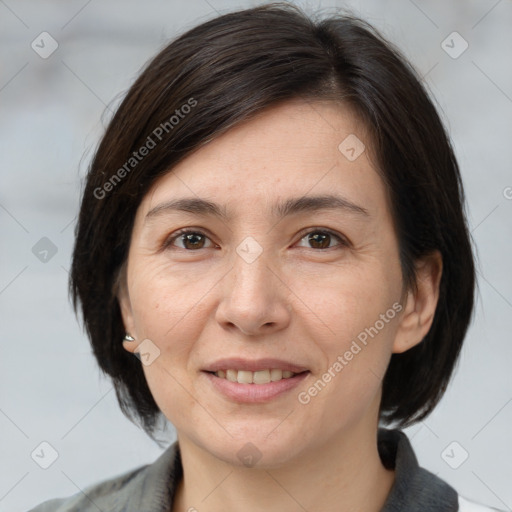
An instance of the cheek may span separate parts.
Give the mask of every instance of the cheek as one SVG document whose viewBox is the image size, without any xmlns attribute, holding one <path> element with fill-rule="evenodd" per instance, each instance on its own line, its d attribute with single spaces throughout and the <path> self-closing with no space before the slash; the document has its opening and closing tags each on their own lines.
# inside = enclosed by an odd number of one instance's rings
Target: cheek
<svg viewBox="0 0 512 512">
<path fill-rule="evenodd" d="M 309 292 L 308 301 L 315 304 L 315 311 L 322 322 L 317 322 L 310 333 L 322 355 L 323 366 L 319 372 L 320 383 L 313 389 L 305 391 L 311 396 L 316 393 L 324 397 L 319 400 L 333 400 L 348 408 L 364 407 L 364 397 L 369 398 L 378 390 L 391 356 L 392 347 L 398 326 L 399 313 L 402 307 L 400 303 L 401 279 L 400 267 L 394 259 L 372 258 L 371 264 L 367 261 L 359 266 L 352 266 L 350 271 L 333 272 L 322 288 L 315 288 L 316 292 Z M 358 400 L 353 402 L 355 396 Z"/>
<path fill-rule="evenodd" d="M 401 290 L 401 276 L 399 266 L 388 260 L 388 264 L 384 263 L 379 257 L 372 257 L 346 268 L 339 268 L 333 267 L 322 275 L 309 280 L 296 277 L 294 283 L 294 291 L 311 309 L 322 329 L 334 339 L 347 340 L 355 337 L 366 328 L 373 326 L 388 309 L 392 307 L 394 303 L 400 300 Z"/>
<path fill-rule="evenodd" d="M 331 431 L 357 423 L 367 412 L 373 406 L 377 407 L 381 386 L 391 355 L 391 351 L 397 324 L 397 314 L 391 303 L 381 309 L 373 304 L 361 304 L 361 308 L 356 307 L 358 301 L 354 300 L 353 307 L 347 307 L 334 325 L 336 335 L 318 341 L 322 351 L 324 364 L 307 386 L 300 389 L 297 398 L 299 403 L 304 406 L 304 413 L 316 418 L 316 423 Z"/>
<path fill-rule="evenodd" d="M 142 262 L 138 267 L 133 269 L 133 277 L 130 294 L 135 322 L 138 330 L 143 336 L 153 340 L 164 348 L 178 338 L 181 329 L 193 329 L 197 323 L 190 320 L 204 314 L 204 306 L 201 300 L 214 277 L 204 277 L 191 276 L 185 271 L 170 267 L 167 262 L 157 265 L 151 262 L 146 265 Z M 190 335 L 194 334 L 189 331 Z"/>
<path fill-rule="evenodd" d="M 191 389 L 190 382 L 192 375 L 190 368 L 191 356 L 195 341 L 200 337 L 204 322 L 200 321 L 205 312 L 201 298 L 204 294 L 202 282 L 192 280 L 169 270 L 167 266 L 152 267 L 148 266 L 139 270 L 134 267 L 131 298 L 136 329 L 139 336 L 151 340 L 158 349 L 158 357 L 149 365 L 144 365 L 143 370 L 152 395 L 160 409 L 169 420 L 177 427 L 182 426 L 182 418 L 187 418 L 187 411 L 194 407 L 194 397 L 189 393 L 183 391 Z"/>
</svg>

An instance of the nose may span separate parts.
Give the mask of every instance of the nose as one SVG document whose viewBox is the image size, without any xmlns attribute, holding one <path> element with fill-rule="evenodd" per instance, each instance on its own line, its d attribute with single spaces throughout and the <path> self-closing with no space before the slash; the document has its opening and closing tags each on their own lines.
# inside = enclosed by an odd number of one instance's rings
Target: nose
<svg viewBox="0 0 512 512">
<path fill-rule="evenodd" d="M 222 281 L 221 290 L 222 296 L 216 312 L 216 319 L 224 329 L 238 330 L 244 334 L 253 336 L 267 335 L 285 328 L 289 325 L 291 309 L 288 299 L 291 293 L 283 278 L 276 269 L 269 267 L 264 251 L 256 260 L 249 263 L 235 253 L 233 268 Z"/>
</svg>

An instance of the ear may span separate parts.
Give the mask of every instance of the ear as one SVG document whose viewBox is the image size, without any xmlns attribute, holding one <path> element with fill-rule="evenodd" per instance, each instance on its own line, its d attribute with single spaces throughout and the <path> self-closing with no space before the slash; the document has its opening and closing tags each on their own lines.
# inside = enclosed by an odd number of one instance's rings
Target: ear
<svg viewBox="0 0 512 512">
<path fill-rule="evenodd" d="M 136 341 L 127 341 L 123 340 L 123 348 L 133 354 L 138 344 L 138 338 L 136 332 L 132 308 L 128 291 L 126 275 L 126 264 L 124 264 L 119 273 L 119 277 L 116 283 L 116 294 L 120 308 L 124 326 L 125 328 L 125 332 L 131 335 Z"/>
<path fill-rule="evenodd" d="M 411 289 L 407 291 L 405 307 L 401 317 L 392 352 L 397 353 L 405 352 L 422 341 L 429 331 L 433 321 L 439 297 L 439 290 L 442 273 L 442 257 L 440 251 L 436 251 L 424 257 L 416 263 L 416 289 Z"/>
</svg>

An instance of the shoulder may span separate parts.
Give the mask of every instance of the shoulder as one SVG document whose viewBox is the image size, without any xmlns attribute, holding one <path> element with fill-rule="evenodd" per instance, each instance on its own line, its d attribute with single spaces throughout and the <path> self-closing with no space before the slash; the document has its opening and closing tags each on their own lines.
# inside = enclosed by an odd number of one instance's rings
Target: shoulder
<svg viewBox="0 0 512 512">
<path fill-rule="evenodd" d="M 482 505 L 472 501 L 459 495 L 458 497 L 459 507 L 459 512 L 493 512 L 491 511 L 499 512 L 498 509 L 493 508 Z"/>
<path fill-rule="evenodd" d="M 89 486 L 75 494 L 69 497 L 53 499 L 42 503 L 28 512 L 68 512 L 80 510 L 80 512 L 97 512 L 99 507 L 100 510 L 117 510 L 116 506 L 118 506 L 124 501 L 126 501 L 127 496 L 135 491 L 142 481 L 148 465 L 140 467 L 104 481 Z"/>
<path fill-rule="evenodd" d="M 382 512 L 392 512 L 398 510 L 432 510 L 448 512 L 501 512 L 496 509 L 485 506 L 472 501 L 462 496 L 446 481 L 424 468 L 420 467 L 410 441 L 405 433 L 400 430 L 379 428 L 378 435 L 378 442 L 379 454 L 383 463 L 386 468 L 395 470 L 395 481 Z"/>
<path fill-rule="evenodd" d="M 70 497 L 55 499 L 42 503 L 29 511 L 32 512 L 98 512 L 98 510 L 112 512 L 136 512 L 149 509 L 166 509 L 171 495 L 181 475 L 182 469 L 178 442 L 174 442 L 153 463 L 138 467 L 122 474 L 87 487 Z"/>
</svg>

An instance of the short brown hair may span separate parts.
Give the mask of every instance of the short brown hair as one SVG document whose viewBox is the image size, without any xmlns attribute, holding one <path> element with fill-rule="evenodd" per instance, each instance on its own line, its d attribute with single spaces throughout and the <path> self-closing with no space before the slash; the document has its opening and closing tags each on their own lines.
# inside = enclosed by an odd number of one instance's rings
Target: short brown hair
<svg viewBox="0 0 512 512">
<path fill-rule="evenodd" d="M 401 54 L 372 27 L 354 16 L 338 15 L 316 20 L 290 4 L 272 4 L 222 15 L 193 28 L 171 42 L 150 61 L 130 89 L 107 127 L 88 171 L 79 214 L 70 278 L 70 290 L 76 312 L 80 303 L 83 320 L 100 368 L 112 378 L 122 411 L 133 421 L 138 421 L 152 438 L 160 412 L 147 384 L 139 361 L 122 348 L 124 329 L 116 292 L 127 255 L 136 210 L 151 185 L 191 152 L 265 108 L 289 99 L 334 100 L 351 106 L 368 128 L 377 163 L 391 198 L 391 206 L 398 237 L 404 284 L 415 286 L 414 261 L 437 249 L 443 257 L 443 270 L 438 303 L 432 327 L 421 343 L 403 353 L 393 354 L 383 381 L 381 421 L 406 426 L 426 417 L 440 400 L 452 375 L 473 311 L 475 276 L 473 254 L 464 211 L 464 194 L 458 166 L 448 137 L 435 108 L 415 71 Z M 158 143 L 140 159 L 133 156 L 158 135 Z"/>
</svg>

